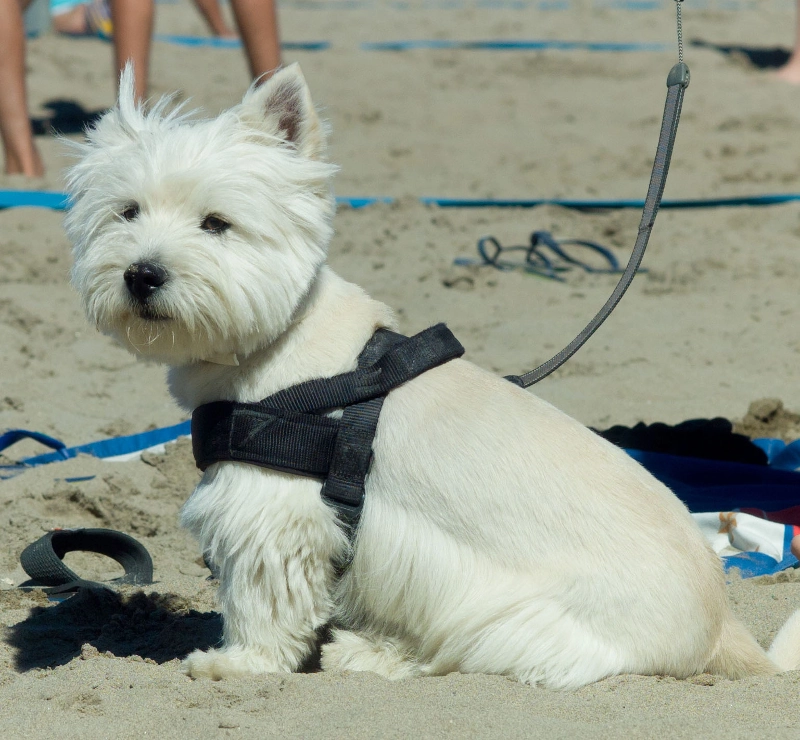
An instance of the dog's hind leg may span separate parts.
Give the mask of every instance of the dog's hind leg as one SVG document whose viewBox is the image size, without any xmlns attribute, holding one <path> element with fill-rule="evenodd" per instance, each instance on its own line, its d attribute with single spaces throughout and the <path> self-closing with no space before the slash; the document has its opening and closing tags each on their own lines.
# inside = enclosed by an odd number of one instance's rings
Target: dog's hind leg
<svg viewBox="0 0 800 740">
<path fill-rule="evenodd" d="M 400 679 L 422 675 L 424 670 L 417 661 L 414 651 L 402 640 L 396 638 L 377 636 L 337 629 L 332 631 L 332 641 L 322 647 L 322 668 L 327 671 L 370 671 L 390 679 Z"/>
</svg>

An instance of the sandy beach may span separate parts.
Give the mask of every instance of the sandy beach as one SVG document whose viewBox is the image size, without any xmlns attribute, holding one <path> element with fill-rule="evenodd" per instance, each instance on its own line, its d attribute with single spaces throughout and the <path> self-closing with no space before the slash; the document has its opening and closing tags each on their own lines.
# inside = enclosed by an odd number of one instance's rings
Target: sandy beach
<svg viewBox="0 0 800 740">
<path fill-rule="evenodd" d="M 281 34 L 287 42 L 330 41 L 323 51 L 286 50 L 285 61 L 299 61 L 318 105 L 332 127 L 330 158 L 340 166 L 336 195 L 392 198 L 394 202 L 339 210 L 330 257 L 334 269 L 395 308 L 407 333 L 445 320 L 467 349 L 467 358 L 502 375 L 529 370 L 562 348 L 600 308 L 618 277 L 570 270 L 562 283 L 525 273 L 453 265 L 458 257 L 476 257 L 476 240 L 489 233 L 506 245 L 524 244 L 533 230 L 600 242 L 624 264 L 635 239 L 640 213 L 633 209 L 578 211 L 548 204 L 531 209 L 443 208 L 421 204 L 420 197 L 643 199 L 656 144 L 668 72 L 676 57 L 673 2 L 639 4 L 639 11 L 610 2 L 334 2 L 294 0 L 280 5 Z M 221 682 L 193 681 L 180 672 L 180 657 L 220 639 L 212 582 L 195 543 L 177 524 L 178 512 L 198 478 L 186 439 L 125 463 L 84 456 L 0 480 L 0 732 L 2 738 L 267 737 L 300 738 L 576 738 L 799 737 L 800 672 L 734 682 L 707 675 L 685 680 L 621 675 L 567 694 L 526 686 L 496 676 L 460 675 L 390 682 L 371 674 L 300 673 Z M 770 397 L 799 413 L 800 201 L 780 205 L 662 210 L 641 273 L 610 320 L 573 360 L 535 388 L 536 393 L 591 427 L 715 417 L 742 420 L 753 400 Z M 70 250 L 58 211 L 17 207 L 0 214 L 0 427 L 36 430 L 74 445 L 174 424 L 186 419 L 167 394 L 163 368 L 138 361 L 87 324 L 68 280 Z M 696 199 L 800 192 L 800 90 L 773 79 L 764 62 L 791 45 L 795 11 L 791 1 L 689 2 L 684 7 L 686 57 L 692 73 L 665 198 Z M 143 591 L 82 593 L 56 606 L 40 592 L 16 589 L 26 577 L 18 561 L 21 550 L 52 527 L 116 528 L 138 538 L 153 555 L 156 583 Z M 28 43 L 28 81 L 32 117 L 47 118 L 53 101 L 74 101 L 88 112 L 112 104 L 111 46 L 101 41 L 44 35 Z M 153 49 L 151 93 L 174 93 L 211 115 L 239 101 L 249 82 L 243 55 L 238 49 L 192 48 L 157 40 Z M 764 646 L 800 602 L 800 571 L 755 579 L 729 578 L 730 602 Z M 399 40 L 549 40 L 666 45 L 662 50 L 365 50 L 362 43 Z M 69 146 L 52 135 L 36 138 L 48 171 L 42 181 L 0 176 L 0 189 L 62 190 Z M 157 8 L 157 34 L 205 35 L 203 24 L 187 0 Z M 66 563 L 91 578 L 119 576 L 108 559 L 70 553 Z M 45 450 L 26 440 L 0 454 L 6 464 Z M 792 439 L 792 426 L 773 432 Z"/>
</svg>

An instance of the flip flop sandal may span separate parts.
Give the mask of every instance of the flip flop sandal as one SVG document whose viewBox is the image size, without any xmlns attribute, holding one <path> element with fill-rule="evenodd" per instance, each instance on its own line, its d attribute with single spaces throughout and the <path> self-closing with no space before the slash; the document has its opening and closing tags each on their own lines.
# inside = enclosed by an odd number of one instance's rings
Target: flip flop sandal
<svg viewBox="0 0 800 740">
<path fill-rule="evenodd" d="M 50 595 L 69 594 L 83 588 L 109 588 L 113 585 L 144 585 L 153 583 L 153 563 L 148 551 L 136 540 L 128 535 L 114 530 L 96 528 L 54 529 L 24 549 L 20 557 L 22 567 L 31 579 L 20 586 L 25 589 L 45 587 L 44 591 Z M 114 560 L 125 569 L 124 576 L 105 583 L 85 580 L 64 564 L 63 557 L 67 552 L 82 551 L 102 554 Z"/>
<path fill-rule="evenodd" d="M 487 265 L 502 270 L 522 269 L 529 273 L 562 282 L 565 280 L 560 274 L 569 270 L 574 266 L 590 273 L 618 274 L 622 271 L 614 254 L 608 249 L 594 242 L 576 239 L 566 239 L 558 241 L 547 231 L 534 231 L 530 237 L 530 244 L 526 246 L 503 247 L 494 236 L 481 237 L 476 247 L 481 259 L 457 258 L 453 263 L 460 266 Z M 573 245 L 583 247 L 600 255 L 606 263 L 608 267 L 599 268 L 574 257 L 565 251 L 565 245 Z M 502 255 L 510 252 L 524 252 L 523 262 L 502 259 Z M 549 249 L 552 255 L 545 253 L 545 249 Z"/>
</svg>

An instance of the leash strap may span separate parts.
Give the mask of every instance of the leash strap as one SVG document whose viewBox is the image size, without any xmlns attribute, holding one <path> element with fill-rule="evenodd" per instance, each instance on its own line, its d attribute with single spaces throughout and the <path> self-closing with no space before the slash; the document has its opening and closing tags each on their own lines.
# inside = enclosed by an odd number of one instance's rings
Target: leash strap
<svg viewBox="0 0 800 740">
<path fill-rule="evenodd" d="M 521 376 L 510 375 L 505 378 L 524 388 L 543 379 L 567 361 L 593 334 L 615 308 L 630 285 L 642 261 L 662 198 L 668 172 L 681 111 L 685 90 L 689 83 L 690 75 L 687 65 L 681 61 L 672 67 L 667 79 L 668 90 L 655 159 L 635 245 L 625 269 L 612 294 L 597 314 L 572 342 L 549 360 Z"/>
</svg>

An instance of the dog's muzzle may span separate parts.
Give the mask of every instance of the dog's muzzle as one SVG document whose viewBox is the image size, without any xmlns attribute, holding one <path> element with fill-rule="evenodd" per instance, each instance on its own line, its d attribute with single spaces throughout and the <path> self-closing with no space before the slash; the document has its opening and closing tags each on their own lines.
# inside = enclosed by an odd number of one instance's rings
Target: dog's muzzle
<svg viewBox="0 0 800 740">
<path fill-rule="evenodd" d="M 147 262 L 133 263 L 125 270 L 123 277 L 130 295 L 139 302 L 146 303 L 167 281 L 169 276 L 165 268 L 156 263 Z"/>
</svg>

